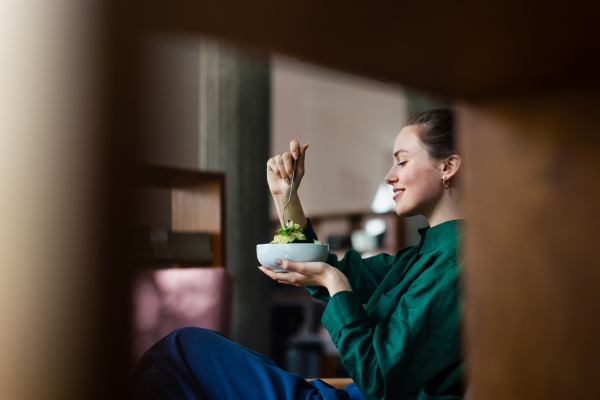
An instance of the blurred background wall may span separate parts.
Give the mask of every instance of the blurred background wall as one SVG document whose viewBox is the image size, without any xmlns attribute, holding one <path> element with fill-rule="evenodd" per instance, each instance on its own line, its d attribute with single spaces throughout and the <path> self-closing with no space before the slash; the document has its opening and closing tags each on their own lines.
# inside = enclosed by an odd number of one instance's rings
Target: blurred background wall
<svg viewBox="0 0 600 400">
<path fill-rule="evenodd" d="M 289 142 L 295 138 L 301 143 L 311 143 L 307 153 L 307 172 L 299 191 L 307 216 L 362 211 L 369 210 L 378 187 L 392 164 L 392 151 L 394 140 L 406 121 L 407 111 L 406 95 L 400 86 L 342 73 L 288 58 L 273 56 L 272 61 L 273 71 L 272 136 L 271 155 L 280 154 L 289 150 Z"/>
</svg>

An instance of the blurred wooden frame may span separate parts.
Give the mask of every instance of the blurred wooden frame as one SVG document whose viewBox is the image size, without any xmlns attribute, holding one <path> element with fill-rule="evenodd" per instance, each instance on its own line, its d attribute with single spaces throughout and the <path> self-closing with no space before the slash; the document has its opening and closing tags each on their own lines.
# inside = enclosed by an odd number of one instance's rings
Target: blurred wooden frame
<svg viewBox="0 0 600 400">
<path fill-rule="evenodd" d="M 600 142 L 596 113 L 600 109 L 599 54 L 594 45 L 600 36 L 600 2 L 577 0 L 565 4 L 530 0 L 433 2 L 398 1 L 238 1 L 82 1 L 69 0 L 64 4 L 13 2 L 1 18 L 4 75 L 11 77 L 2 91 L 2 130 L 7 136 L 2 180 L 6 218 L 0 264 L 4 266 L 0 300 L 3 365 L 0 370 L 0 397 L 21 400 L 36 398 L 71 400 L 86 398 L 129 399 L 128 328 L 130 315 L 129 280 L 124 253 L 128 187 L 141 103 L 139 40 L 144 34 L 206 34 L 328 66 L 461 99 L 460 143 L 464 151 L 468 209 L 464 277 L 465 330 L 464 341 L 474 399 L 509 400 L 600 399 L 599 343 L 600 265 L 597 259 L 600 189 L 595 183 Z"/>
<path fill-rule="evenodd" d="M 596 73 L 600 66 L 600 53 L 589 48 L 600 36 L 600 3 L 577 0 L 566 7 L 532 0 L 435 2 L 322 2 L 315 0 L 292 2 L 226 0 L 214 3 L 186 0 L 176 3 L 157 0 L 150 2 L 128 2 L 120 11 L 124 30 L 212 35 L 252 46 L 259 51 L 275 51 L 328 66 L 459 98 L 463 105 L 459 123 L 460 143 L 466 161 L 462 184 L 467 185 L 466 198 L 468 205 L 463 282 L 465 332 L 464 342 L 474 399 L 600 399 L 600 369 L 595 361 L 600 358 L 600 347 L 594 338 L 600 337 L 596 306 L 600 301 L 600 270 L 594 255 L 600 238 L 595 227 L 600 225 L 600 188 L 594 185 L 592 155 L 600 154 L 600 139 L 593 114 L 600 108 L 600 83 Z"/>
</svg>

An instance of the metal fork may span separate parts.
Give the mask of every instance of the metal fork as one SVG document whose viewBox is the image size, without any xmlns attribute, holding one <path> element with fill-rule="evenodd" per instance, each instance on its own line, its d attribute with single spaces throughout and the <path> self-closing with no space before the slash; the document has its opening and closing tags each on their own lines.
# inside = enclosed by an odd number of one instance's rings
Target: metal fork
<svg viewBox="0 0 600 400">
<path fill-rule="evenodd" d="M 290 201 L 292 193 L 293 187 L 294 177 L 295 173 L 295 169 L 297 160 L 295 159 L 294 158 L 293 171 L 291 181 L 290 193 L 289 194 L 288 200 L 283 210 L 282 215 L 283 226 L 286 227 L 287 227 L 287 223 L 284 221 L 286 221 L 284 217 L 285 213 L 285 211 Z"/>
</svg>

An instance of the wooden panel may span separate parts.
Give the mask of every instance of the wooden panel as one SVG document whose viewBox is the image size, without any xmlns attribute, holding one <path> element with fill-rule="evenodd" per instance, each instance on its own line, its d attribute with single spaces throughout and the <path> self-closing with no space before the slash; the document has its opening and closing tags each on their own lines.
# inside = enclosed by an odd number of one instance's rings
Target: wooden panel
<svg viewBox="0 0 600 400">
<path fill-rule="evenodd" d="M 41 3 L 26 1 L 2 3 L 0 15 L 0 44 L 1 54 L 0 127 L 3 155 L 0 159 L 0 176 L 2 220 L 0 262 L 0 400 L 31 400 L 130 399 L 130 365 L 127 357 L 129 333 L 125 321 L 129 310 L 125 269 L 119 246 L 124 243 L 126 227 L 116 222 L 127 199 L 120 180 L 129 173 L 123 168 L 122 156 L 127 150 L 128 133 L 114 130 L 106 101 L 118 86 L 106 76 L 109 63 L 106 38 L 109 25 L 105 19 L 105 2 L 93 0 L 49 1 Z M 112 168 L 119 169 L 119 174 L 110 174 Z"/>
<path fill-rule="evenodd" d="M 600 399 L 600 286 L 599 229 L 600 185 L 598 181 L 598 165 L 600 150 L 597 115 L 600 104 L 600 90 L 589 87 L 578 90 L 565 90 L 517 96 L 469 104 L 465 107 L 461 127 L 465 158 L 468 205 L 465 288 L 466 346 L 475 399 L 496 400 Z"/>
<path fill-rule="evenodd" d="M 202 184 L 172 189 L 172 229 L 175 231 L 200 231 L 212 233 L 221 233 L 222 212 L 221 205 L 221 184 L 218 182 L 208 182 Z"/>
<path fill-rule="evenodd" d="M 286 1 L 264 0 L 260 1 L 224 0 L 213 2 L 182 0 L 175 3 L 165 0 L 131 2 L 131 7 L 145 11 L 135 16 L 151 30 L 205 33 L 251 45 L 264 50 L 279 52 L 339 69 L 411 85 L 445 95 L 473 96 L 488 93 L 551 85 L 556 78 L 562 81 L 582 81 L 595 74 L 600 64 L 600 54 L 589 46 L 600 37 L 600 24 L 596 21 L 600 11 L 600 1 L 574 0 L 567 7 L 559 3 L 515 0 L 493 1 L 463 0 L 453 2 L 385 1 Z"/>
</svg>

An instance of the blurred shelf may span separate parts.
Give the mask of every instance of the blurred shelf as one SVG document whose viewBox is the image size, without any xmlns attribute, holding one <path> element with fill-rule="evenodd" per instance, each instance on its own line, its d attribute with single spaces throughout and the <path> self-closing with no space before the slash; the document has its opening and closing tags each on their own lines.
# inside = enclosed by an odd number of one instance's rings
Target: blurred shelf
<svg viewBox="0 0 600 400">
<path fill-rule="evenodd" d="M 226 224 L 225 205 L 225 175 L 221 173 L 214 173 L 151 165 L 135 165 L 132 186 L 139 189 L 141 196 L 151 196 L 147 188 L 154 189 L 168 189 L 170 193 L 171 223 L 170 230 L 174 232 L 205 232 L 210 234 L 210 243 L 212 260 L 205 259 L 195 260 L 183 258 L 144 257 L 131 259 L 131 264 L 136 266 L 145 265 L 154 265 L 177 264 L 183 266 L 201 266 L 205 267 L 214 266 L 226 267 L 226 259 L 225 228 Z"/>
</svg>

